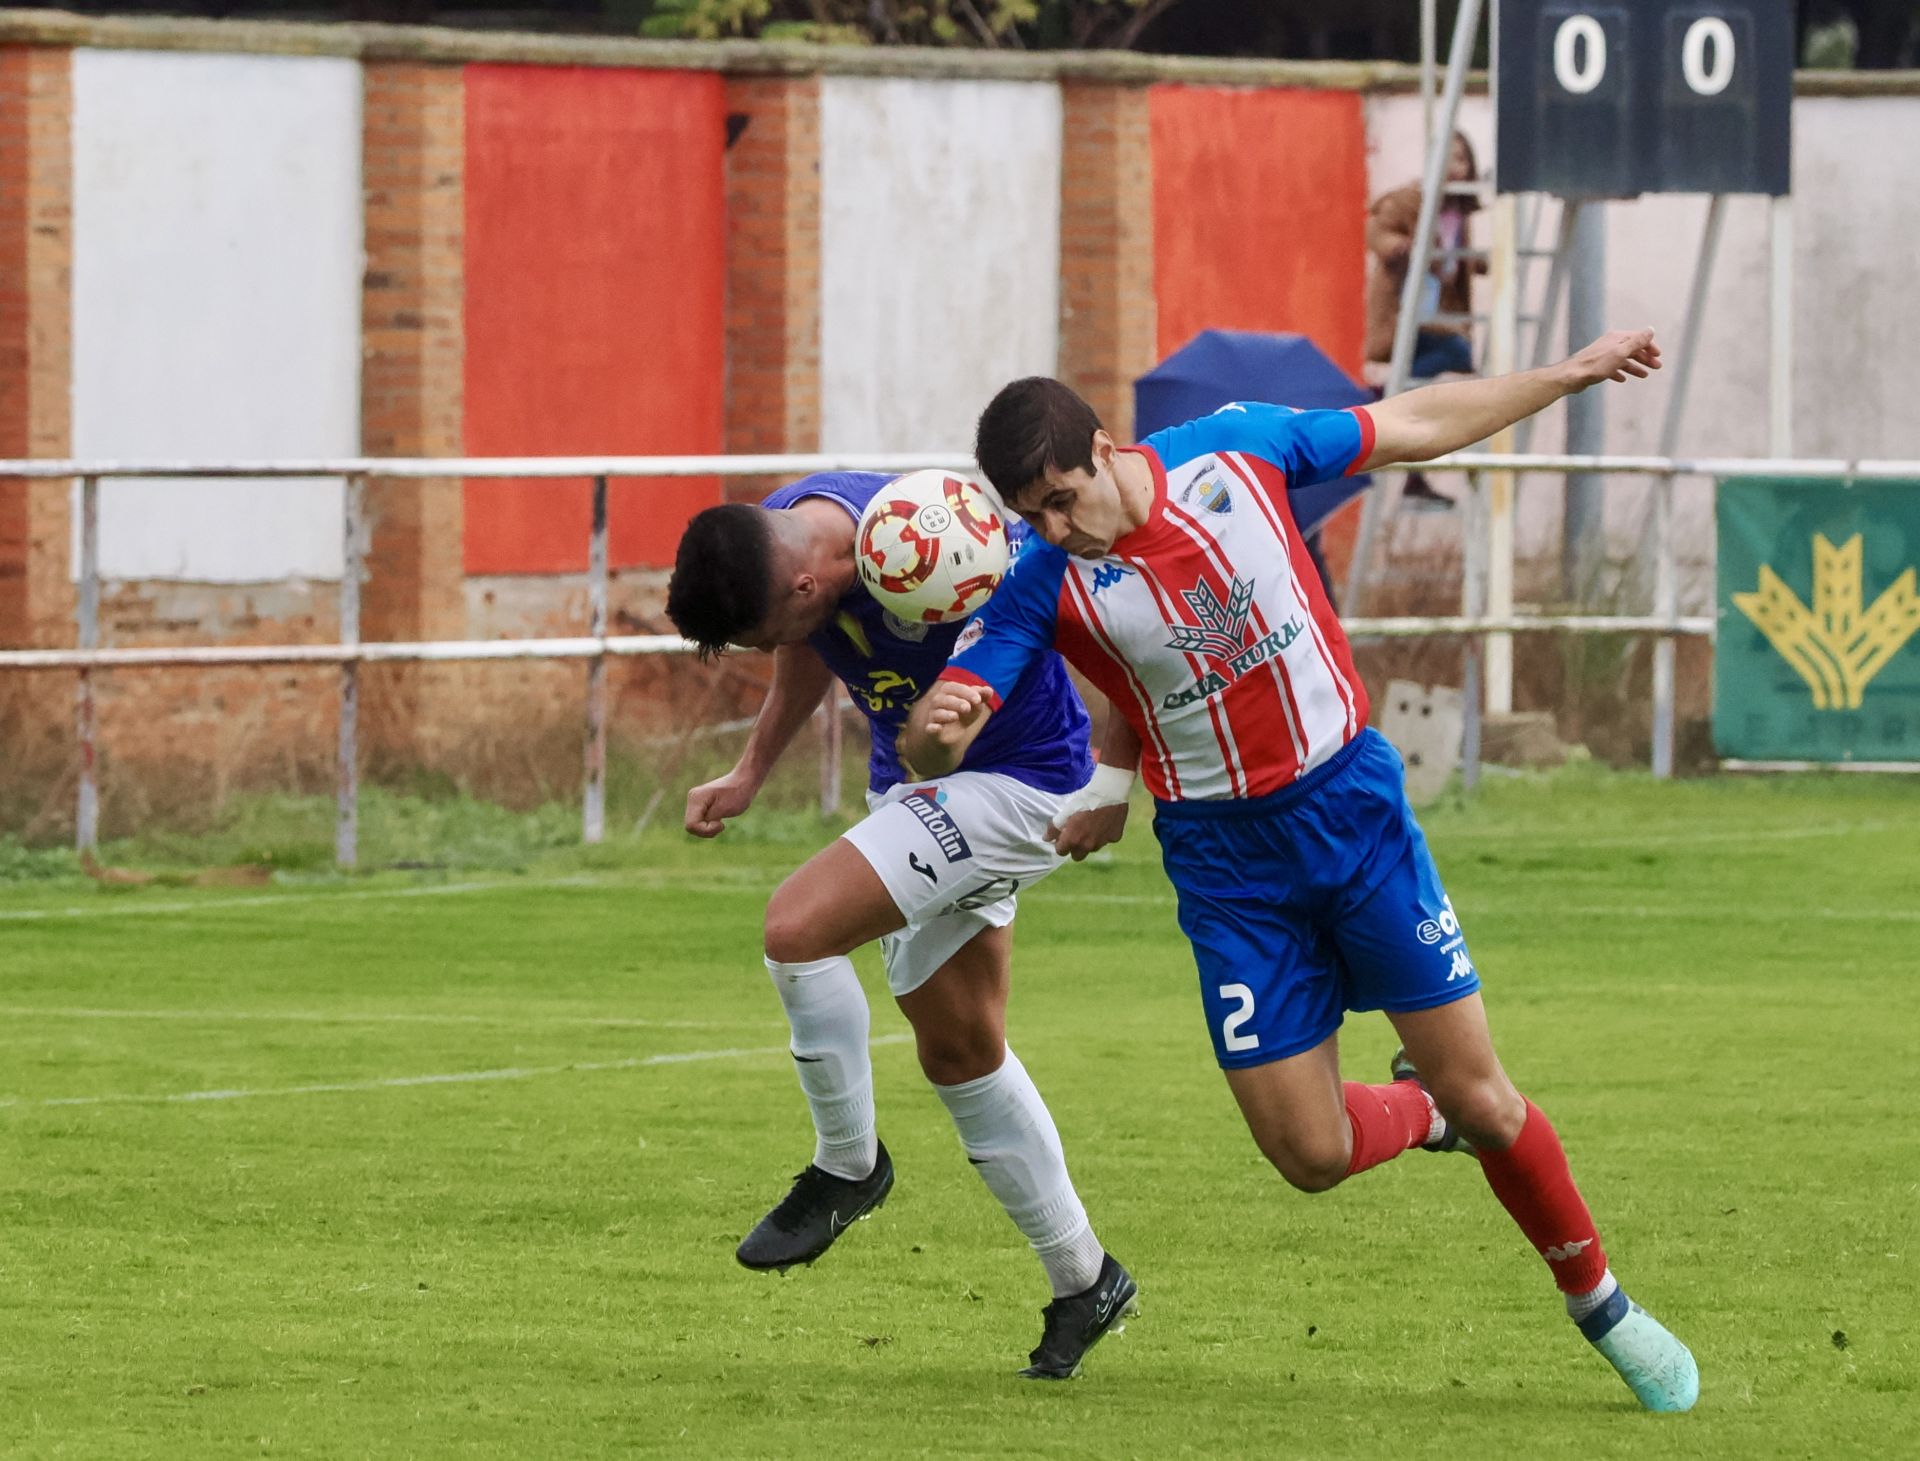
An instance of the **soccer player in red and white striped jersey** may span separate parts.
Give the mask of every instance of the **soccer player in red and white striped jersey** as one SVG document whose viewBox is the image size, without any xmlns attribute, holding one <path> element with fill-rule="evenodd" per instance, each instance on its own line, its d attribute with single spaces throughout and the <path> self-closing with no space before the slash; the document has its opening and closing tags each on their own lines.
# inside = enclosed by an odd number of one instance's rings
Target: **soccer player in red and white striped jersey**
<svg viewBox="0 0 1920 1461">
<path fill-rule="evenodd" d="M 1429 386 L 1356 411 L 1307 411 L 1243 402 L 1123 449 L 1066 385 L 1035 377 L 1006 386 L 982 414 L 975 450 L 986 476 L 1036 533 L 993 598 L 963 631 L 941 680 L 911 713 L 900 749 L 921 776 L 956 765 L 1032 660 L 1055 647 L 1105 693 L 1136 732 L 1164 859 L 1201 975 L 1201 995 L 1218 1060 L 1260 1149 L 1294 1187 L 1318 1192 L 1415 1147 L 1473 1151 L 1496 1195 L 1549 1266 L 1573 1319 L 1651 1410 L 1687 1410 L 1698 1395 L 1697 1367 L 1685 1346 L 1620 1290 L 1552 1125 L 1507 1079 L 1491 1043 L 1476 968 L 1404 791 L 1399 756 L 1368 724 L 1367 693 L 1287 504 L 1290 488 L 1462 449 L 1594 383 L 1646 376 L 1661 363 L 1651 330 L 1610 333 L 1559 365 L 1493 379 Z M 1336 1036 L 1346 1010 L 1384 1010 L 1405 1045 L 1388 1085 L 1341 1081 Z M 1132 773 L 1105 763 L 1074 804 L 1123 799 Z"/>
</svg>

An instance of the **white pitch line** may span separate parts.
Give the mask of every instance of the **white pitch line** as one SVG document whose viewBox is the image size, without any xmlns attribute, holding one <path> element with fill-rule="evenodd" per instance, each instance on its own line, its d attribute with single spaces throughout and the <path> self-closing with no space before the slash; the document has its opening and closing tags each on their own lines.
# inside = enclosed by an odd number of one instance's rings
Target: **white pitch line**
<svg viewBox="0 0 1920 1461">
<path fill-rule="evenodd" d="M 275 1097 L 349 1093 L 434 1086 L 525 1080 L 553 1075 L 618 1071 L 721 1060 L 790 1055 L 786 1046 L 654 1054 L 613 1061 L 583 1062 L 537 1067 L 515 1067 L 382 1078 L 360 1081 L 316 1083 L 289 1087 L 218 1089 L 162 1094 L 124 1093 L 55 1098 L 0 1098 L 0 1108 L 30 1107 L 59 1108 L 133 1104 L 187 1104 Z M 914 1038 L 907 1032 L 872 1038 L 870 1046 L 898 1045 Z"/>
<path fill-rule="evenodd" d="M 717 880 L 709 870 L 699 874 L 709 880 L 704 885 L 679 881 L 675 870 L 640 870 L 621 875 L 575 874 L 539 879 L 484 881 L 335 892 L 312 889 L 246 896 L 192 900 L 147 901 L 135 892 L 118 894 L 125 902 L 44 909 L 0 909 L 0 922 L 190 913 L 302 903 L 316 909 L 335 903 L 567 888 L 607 888 L 656 886 L 681 891 L 721 893 L 771 891 L 776 881 Z"/>
<path fill-rule="evenodd" d="M 633 869 L 611 874 L 578 873 L 538 879 L 496 880 L 346 891 L 293 890 L 240 897 L 149 901 L 136 892 L 120 894 L 127 901 L 53 908 L 0 909 L 0 923 L 211 912 L 302 903 L 317 910 L 335 902 L 354 902 L 569 888 L 611 889 L 652 887 L 694 894 L 771 893 L 775 877 L 718 878 L 713 869 Z M 1496 828 L 1474 828 L 1433 835 L 1443 854 L 1451 844 L 1498 841 L 1517 854 L 1564 848 L 1643 848 L 1652 851 L 1671 846 L 1806 840 L 1904 829 L 1906 824 L 1885 820 L 1812 826 L 1686 831 L 1686 823 L 1648 828 L 1634 835 L 1609 838 L 1570 836 L 1564 840 Z M 1170 898 L 1123 895 L 1049 894 L 1056 901 L 1107 902 L 1171 902 Z"/>
<path fill-rule="evenodd" d="M 1843 922 L 1920 922 L 1920 909 L 1877 908 L 1856 910 L 1819 906 L 1782 906 L 1768 914 L 1745 904 L 1695 904 L 1658 906 L 1634 904 L 1586 905 L 1554 905 L 1553 913 L 1583 917 L 1722 921 L 1738 918 L 1753 922 L 1813 920 Z M 1172 908 L 1176 901 L 1171 894 L 1085 894 L 1036 890 L 1031 896 L 1035 903 L 1063 903 Z M 1462 913 L 1494 917 L 1538 917 L 1539 905 L 1473 901 L 1462 905 Z"/>
<path fill-rule="evenodd" d="M 1644 828 L 1635 834 L 1601 838 L 1570 835 L 1564 841 L 1527 839 L 1536 835 L 1511 829 L 1477 828 L 1430 834 L 1430 839 L 1444 847 L 1450 843 L 1498 841 L 1517 853 L 1539 848 L 1568 847 L 1579 851 L 1588 848 L 1642 848 L 1654 852 L 1663 847 L 1763 841 L 1792 841 L 1906 829 L 1907 824 L 1885 820 L 1823 825 L 1689 830 L 1686 824 Z"/>
<path fill-rule="evenodd" d="M 776 1027 L 775 1022 L 672 1020 L 608 1016 L 504 1016 L 432 1012 L 332 1013 L 320 1011 L 254 1011 L 207 1009 L 125 1009 L 56 1006 L 0 1005 L 0 1017 L 175 1021 L 191 1023 L 253 1022 L 355 1025 L 389 1024 L 537 1028 L 682 1029 L 689 1030 Z"/>
</svg>

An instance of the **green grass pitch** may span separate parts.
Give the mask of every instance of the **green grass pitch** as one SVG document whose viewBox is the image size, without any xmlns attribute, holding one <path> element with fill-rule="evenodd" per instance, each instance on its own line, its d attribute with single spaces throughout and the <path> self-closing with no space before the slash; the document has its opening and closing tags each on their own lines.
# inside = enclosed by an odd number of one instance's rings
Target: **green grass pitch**
<svg viewBox="0 0 1920 1461">
<path fill-rule="evenodd" d="M 1027 897 L 1019 923 L 1010 1037 L 1052 1105 L 1098 1233 L 1140 1278 L 1143 1312 L 1067 1386 L 1016 1380 L 1046 1296 L 1037 1263 L 964 1161 L 867 953 L 880 1123 L 900 1173 L 891 1201 L 814 1268 L 779 1279 L 738 1269 L 731 1248 L 810 1152 L 810 1136 L 757 950 L 764 895 L 812 844 L 763 831 L 704 846 L 657 834 L 627 851 L 547 854 L 520 877 L 398 874 L 269 889 L 99 891 L 63 883 L 0 888 L 0 1449 L 21 1457 L 703 1456 L 1886 1457 L 1920 1455 L 1920 785 L 1887 778 L 1679 784 L 1585 771 L 1495 784 L 1424 819 L 1474 950 L 1507 1066 L 1557 1122 L 1623 1282 L 1695 1348 L 1704 1394 L 1690 1417 L 1648 1418 L 1565 1320 L 1549 1280 L 1465 1158 L 1413 1154 L 1321 1198 L 1293 1193 L 1257 1156 L 1216 1070 L 1143 809 L 1116 855 L 1060 874 Z M 1348 1073 L 1381 1080 L 1392 1038 L 1377 1015 L 1342 1032 Z"/>
</svg>

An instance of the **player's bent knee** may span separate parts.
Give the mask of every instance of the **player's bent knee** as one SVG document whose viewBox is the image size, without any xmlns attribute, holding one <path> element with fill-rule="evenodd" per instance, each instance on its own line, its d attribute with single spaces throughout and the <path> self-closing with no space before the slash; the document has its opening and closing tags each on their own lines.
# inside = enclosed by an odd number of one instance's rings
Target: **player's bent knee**
<svg viewBox="0 0 1920 1461">
<path fill-rule="evenodd" d="M 832 957 L 847 950 L 831 947 L 822 933 L 820 920 L 798 898 L 784 898 L 777 892 L 766 911 L 762 944 L 767 958 L 782 963 L 801 963 Z"/>
<path fill-rule="evenodd" d="M 1286 1162 L 1274 1161 L 1276 1168 L 1289 1185 L 1299 1191 L 1310 1194 L 1328 1191 L 1342 1182 L 1347 1174 L 1347 1160 L 1343 1159 L 1336 1163 L 1316 1162 L 1305 1162 L 1296 1158 Z"/>
<path fill-rule="evenodd" d="M 1475 1082 L 1458 1091 L 1448 1092 L 1445 1099 L 1436 1098 L 1444 1116 L 1476 1147 L 1483 1150 L 1504 1150 L 1517 1139 L 1526 1115 L 1524 1100 L 1508 1081 L 1501 1079 Z"/>
<path fill-rule="evenodd" d="M 1256 1133 L 1256 1140 L 1265 1156 L 1285 1181 L 1296 1190 L 1308 1193 L 1324 1192 L 1338 1185 L 1347 1176 L 1351 1158 L 1350 1149 L 1333 1141 L 1305 1142 L 1299 1140 L 1261 1139 Z"/>
<path fill-rule="evenodd" d="M 923 1073 L 930 1083 L 941 1086 L 959 1085 L 985 1077 L 1000 1067 L 1005 1058 L 1005 1040 L 984 1035 L 976 1039 L 956 1039 L 949 1034 L 935 1039 L 922 1035 L 918 1039 L 918 1054 Z"/>
</svg>

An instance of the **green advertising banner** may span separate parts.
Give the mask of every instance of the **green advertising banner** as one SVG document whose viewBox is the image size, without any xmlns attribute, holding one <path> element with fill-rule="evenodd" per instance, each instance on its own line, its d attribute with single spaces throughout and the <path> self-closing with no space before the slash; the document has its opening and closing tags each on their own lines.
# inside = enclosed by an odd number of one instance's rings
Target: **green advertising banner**
<svg viewBox="0 0 1920 1461">
<path fill-rule="evenodd" d="M 1718 584 L 1713 730 L 1718 753 L 1729 759 L 1920 762 L 1920 482 L 1835 483 L 1780 479 L 1721 480 L 1717 488 Z"/>
</svg>

